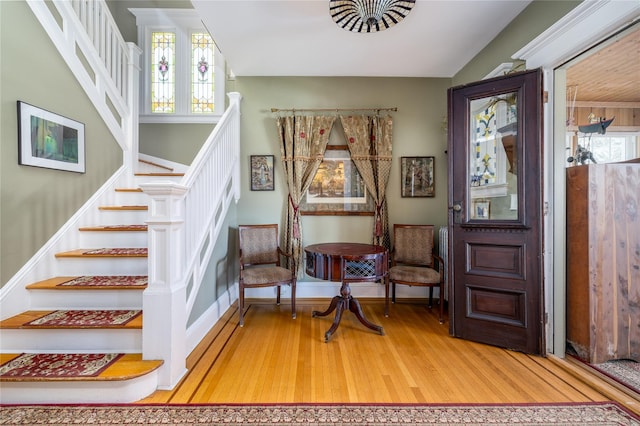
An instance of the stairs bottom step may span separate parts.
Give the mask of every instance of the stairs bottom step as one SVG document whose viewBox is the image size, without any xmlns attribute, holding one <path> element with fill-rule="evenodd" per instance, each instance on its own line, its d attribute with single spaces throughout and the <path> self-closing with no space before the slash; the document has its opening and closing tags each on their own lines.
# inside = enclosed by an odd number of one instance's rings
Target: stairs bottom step
<svg viewBox="0 0 640 426">
<path fill-rule="evenodd" d="M 160 360 L 142 360 L 141 354 L 106 354 L 107 364 L 104 368 L 94 367 L 94 375 L 82 375 L 87 369 L 92 370 L 91 363 L 100 358 L 100 354 L 0 354 L 0 403 L 6 404 L 41 403 L 99 403 L 135 402 L 147 396 L 157 389 L 159 367 L 164 363 Z M 46 360 L 45 365 L 37 366 L 31 369 L 23 368 L 23 364 L 39 357 Z M 12 366 L 11 361 L 15 361 L 16 366 Z M 84 363 L 77 361 L 84 359 Z M 17 375 L 10 375 L 12 371 Z M 62 360 L 68 359 L 68 363 Z"/>
<path fill-rule="evenodd" d="M 141 376 L 157 369 L 164 363 L 160 360 L 142 360 L 142 354 L 115 354 L 111 353 L 101 354 L 77 354 L 57 353 L 53 354 L 31 353 L 24 354 L 0 354 L 0 382 L 4 383 L 8 382 L 31 381 L 66 381 L 85 380 L 96 381 L 125 380 Z"/>
</svg>

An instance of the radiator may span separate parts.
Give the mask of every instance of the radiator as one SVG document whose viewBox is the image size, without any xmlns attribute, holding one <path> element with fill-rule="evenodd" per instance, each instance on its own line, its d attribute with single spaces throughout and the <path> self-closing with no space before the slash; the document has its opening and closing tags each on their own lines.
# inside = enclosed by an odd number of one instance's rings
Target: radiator
<svg viewBox="0 0 640 426">
<path fill-rule="evenodd" d="M 439 255 L 442 257 L 444 265 L 445 292 L 444 299 L 448 301 L 449 284 L 448 281 L 448 227 L 442 226 L 439 230 Z"/>
</svg>

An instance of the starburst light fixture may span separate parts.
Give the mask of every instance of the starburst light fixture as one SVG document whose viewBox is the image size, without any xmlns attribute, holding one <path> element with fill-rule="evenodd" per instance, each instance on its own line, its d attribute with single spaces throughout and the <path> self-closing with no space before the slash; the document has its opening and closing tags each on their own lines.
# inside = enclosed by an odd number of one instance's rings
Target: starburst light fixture
<svg viewBox="0 0 640 426">
<path fill-rule="evenodd" d="M 395 25 L 404 19 L 409 13 L 415 5 L 416 0 L 330 0 L 330 13 L 335 23 L 343 29 L 353 32 L 376 32 L 385 30 Z"/>
</svg>

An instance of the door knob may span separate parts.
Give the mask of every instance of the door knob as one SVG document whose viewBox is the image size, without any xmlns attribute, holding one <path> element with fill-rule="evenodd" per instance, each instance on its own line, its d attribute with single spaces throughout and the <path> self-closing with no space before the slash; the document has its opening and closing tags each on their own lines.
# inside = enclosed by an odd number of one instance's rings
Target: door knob
<svg viewBox="0 0 640 426">
<path fill-rule="evenodd" d="M 452 206 L 449 208 L 456 212 L 460 212 L 462 209 L 462 207 L 460 203 L 457 203 Z"/>
</svg>

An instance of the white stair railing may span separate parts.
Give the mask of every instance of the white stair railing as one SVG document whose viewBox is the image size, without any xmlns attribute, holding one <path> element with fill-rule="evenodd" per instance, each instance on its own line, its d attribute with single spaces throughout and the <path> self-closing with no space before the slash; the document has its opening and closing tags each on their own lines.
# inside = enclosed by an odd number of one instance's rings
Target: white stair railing
<svg viewBox="0 0 640 426">
<path fill-rule="evenodd" d="M 95 106 L 116 140 L 125 152 L 125 161 L 132 165 L 137 152 L 139 85 L 139 58 L 141 51 L 135 44 L 125 42 L 104 0 L 27 0 L 28 4 L 79 82 Z"/>
<path fill-rule="evenodd" d="M 148 359 L 163 359 L 164 363 L 160 372 L 159 387 L 169 389 L 174 387 L 186 371 L 187 343 L 187 321 L 227 213 L 231 200 L 239 200 L 240 106 L 241 95 L 237 93 L 229 93 L 230 105 L 196 157 L 180 183 L 170 182 L 143 183 L 139 186 L 150 196 L 148 227 L 148 253 L 149 259 L 148 286 L 143 295 L 143 358 Z"/>
</svg>

